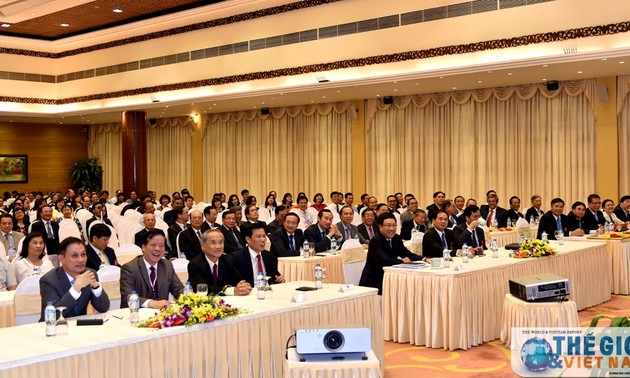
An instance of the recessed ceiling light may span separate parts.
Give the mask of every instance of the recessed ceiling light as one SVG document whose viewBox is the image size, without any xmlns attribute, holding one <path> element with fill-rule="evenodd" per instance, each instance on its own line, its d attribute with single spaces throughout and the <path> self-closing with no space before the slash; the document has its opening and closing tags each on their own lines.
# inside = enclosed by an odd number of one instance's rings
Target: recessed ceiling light
<svg viewBox="0 0 630 378">
<path fill-rule="evenodd" d="M 440 75 L 439 79 L 443 79 L 445 77 L 441 76 Z"/>
<path fill-rule="evenodd" d="M 419 85 L 418 81 L 417 83 L 416 81 L 415 85 Z"/>
<path fill-rule="evenodd" d="M 378 95 L 377 93 L 376 97 L 380 97 L 379 93 Z"/>
<path fill-rule="evenodd" d="M 399 82 L 395 81 L 392 83 L 396 84 Z"/>
<path fill-rule="evenodd" d="M 582 74 L 584 72 L 580 70 L 576 72 L 579 74 Z"/>
<path fill-rule="evenodd" d="M 458 88 L 456 87 L 452 87 L 453 90 L 456 90 Z"/>
<path fill-rule="evenodd" d="M 68 27 L 71 25 L 67 23 L 61 23 L 60 26 L 63 27 Z"/>
<path fill-rule="evenodd" d="M 325 95 L 321 97 L 324 99 L 327 97 Z"/>
<path fill-rule="evenodd" d="M 547 79 L 545 78 L 543 78 L 542 81 L 547 81 Z"/>
<path fill-rule="evenodd" d="M 480 83 L 478 84 L 482 83 L 482 80 L 478 80 L 477 83 Z"/>
<path fill-rule="evenodd" d="M 115 13 L 121 13 L 124 11 L 121 9 L 118 8 L 111 10 Z"/>
<path fill-rule="evenodd" d="M 9 28 L 11 25 L 12 24 L 6 23 L 2 23 L 0 26 L 4 28 Z"/>
<path fill-rule="evenodd" d="M 274 96 L 273 98 L 272 96 L 271 100 L 275 100 Z"/>
<path fill-rule="evenodd" d="M 487 71 L 488 74 L 490 74 L 494 71 L 488 70 L 490 71 Z"/>
<path fill-rule="evenodd" d="M 399 90 L 395 89 L 392 91 L 396 92 Z"/>
<path fill-rule="evenodd" d="M 601 61 L 607 61 L 607 58 L 602 58 Z"/>
<path fill-rule="evenodd" d="M 266 103 L 263 101 L 262 100 L 261 105 L 264 105 Z"/>
<path fill-rule="evenodd" d="M 619 64 L 624 64 L 625 62 L 624 61 L 620 61 Z"/>
<path fill-rule="evenodd" d="M 342 91 L 338 90 L 335 92 L 339 93 Z"/>
<path fill-rule="evenodd" d="M 512 73 L 510 72 L 507 73 L 508 76 L 512 76 Z"/>
<path fill-rule="evenodd" d="M 548 64 L 545 64 L 541 67 L 545 68 L 549 66 Z"/>
</svg>

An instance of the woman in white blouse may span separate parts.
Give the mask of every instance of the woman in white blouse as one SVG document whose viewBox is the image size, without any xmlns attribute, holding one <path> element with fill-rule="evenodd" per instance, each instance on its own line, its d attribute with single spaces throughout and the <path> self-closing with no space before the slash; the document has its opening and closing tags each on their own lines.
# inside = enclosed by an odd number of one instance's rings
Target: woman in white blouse
<svg viewBox="0 0 630 378">
<path fill-rule="evenodd" d="M 609 199 L 607 199 L 602 202 L 603 214 L 606 222 L 611 222 L 615 224 L 615 225 L 619 225 L 622 224 L 621 219 L 620 221 L 614 212 L 614 204 L 613 200 Z"/>
<path fill-rule="evenodd" d="M 48 259 L 44 250 L 45 244 L 43 236 L 37 232 L 30 232 L 24 239 L 19 259 L 15 259 L 11 265 L 11 269 L 15 275 L 18 284 L 27 277 L 33 275 L 42 275 L 53 269 L 54 267 L 50 260 Z"/>
</svg>

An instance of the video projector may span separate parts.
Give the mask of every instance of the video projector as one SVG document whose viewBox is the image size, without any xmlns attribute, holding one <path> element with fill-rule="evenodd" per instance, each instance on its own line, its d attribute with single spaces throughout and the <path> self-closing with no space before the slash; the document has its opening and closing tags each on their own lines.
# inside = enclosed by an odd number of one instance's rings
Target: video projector
<svg viewBox="0 0 630 378">
<path fill-rule="evenodd" d="M 570 287 L 568 279 L 555 275 L 546 273 L 530 276 L 520 277 L 509 280 L 510 294 L 522 300 L 531 302 L 538 301 L 552 300 L 555 298 L 570 294 Z"/>
<path fill-rule="evenodd" d="M 300 361 L 319 361 L 342 360 L 363 360 L 367 359 L 366 353 L 372 349 L 371 330 L 368 328 L 339 328 L 337 329 L 304 329 L 296 330 L 296 348 Z"/>
</svg>

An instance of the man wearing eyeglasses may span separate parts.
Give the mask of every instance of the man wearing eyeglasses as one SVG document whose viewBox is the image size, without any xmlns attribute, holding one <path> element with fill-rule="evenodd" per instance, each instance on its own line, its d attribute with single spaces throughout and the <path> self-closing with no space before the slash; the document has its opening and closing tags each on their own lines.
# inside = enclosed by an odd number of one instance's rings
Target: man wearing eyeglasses
<svg viewBox="0 0 630 378">
<path fill-rule="evenodd" d="M 383 267 L 389 266 L 412 261 L 423 260 L 423 256 L 417 255 L 408 250 L 403 244 L 403 241 L 400 236 L 396 234 L 397 224 L 395 216 L 391 213 L 385 212 L 378 217 L 379 232 L 370 241 L 367 255 L 366 264 L 363 270 L 359 284 L 361 286 L 372 287 L 378 289 L 378 294 L 382 295 L 382 285 L 384 274 Z"/>
</svg>

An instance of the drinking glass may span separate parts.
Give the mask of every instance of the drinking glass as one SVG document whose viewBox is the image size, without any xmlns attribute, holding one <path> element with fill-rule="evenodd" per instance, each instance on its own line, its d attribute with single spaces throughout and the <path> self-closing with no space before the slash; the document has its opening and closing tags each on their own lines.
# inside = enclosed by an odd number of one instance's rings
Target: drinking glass
<svg viewBox="0 0 630 378">
<path fill-rule="evenodd" d="M 314 256 L 315 254 L 315 243 L 313 242 L 309 242 L 309 252 L 310 256 Z"/>
<path fill-rule="evenodd" d="M 563 243 L 564 234 L 563 231 L 560 231 L 556 230 L 554 234 L 555 234 L 555 237 L 558 243 L 558 244 L 562 245 Z"/>
<path fill-rule="evenodd" d="M 68 323 L 64 316 L 63 311 L 67 308 L 64 306 L 59 306 L 55 308 L 57 309 L 55 310 L 59 311 L 59 317 L 56 322 L 56 335 L 59 336 L 67 335 L 68 333 Z"/>
<path fill-rule="evenodd" d="M 205 296 L 209 295 L 208 294 L 208 285 L 206 284 L 201 283 L 197 285 L 197 293 L 201 294 Z"/>
<path fill-rule="evenodd" d="M 273 299 L 273 291 L 271 286 L 269 283 L 269 282 L 271 278 L 270 276 L 265 276 L 266 285 L 265 288 L 265 295 L 266 299 Z"/>
</svg>

